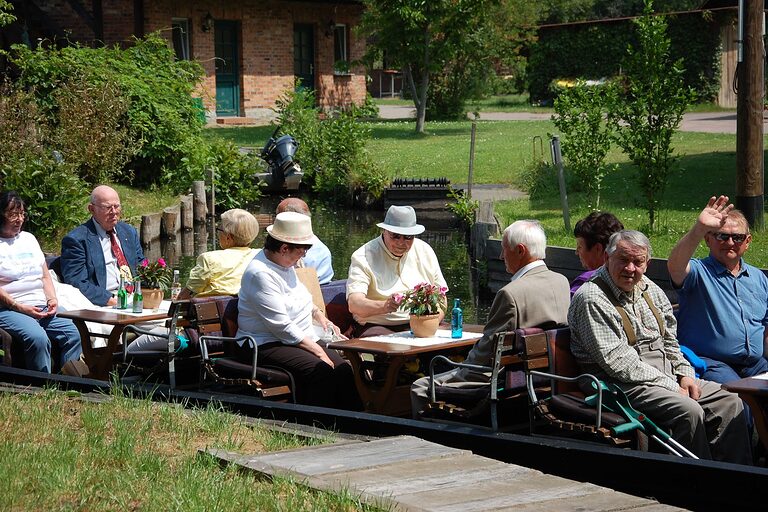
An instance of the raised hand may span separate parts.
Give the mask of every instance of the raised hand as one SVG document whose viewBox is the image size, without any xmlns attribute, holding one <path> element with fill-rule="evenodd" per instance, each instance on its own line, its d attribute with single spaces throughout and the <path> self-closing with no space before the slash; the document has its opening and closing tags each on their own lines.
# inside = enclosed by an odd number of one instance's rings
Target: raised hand
<svg viewBox="0 0 768 512">
<path fill-rule="evenodd" d="M 728 203 L 729 197 L 722 195 L 718 197 L 712 196 L 709 200 L 706 206 L 698 216 L 697 222 L 700 226 L 704 227 L 709 231 L 717 230 L 725 224 L 728 214 L 735 206 Z"/>
</svg>

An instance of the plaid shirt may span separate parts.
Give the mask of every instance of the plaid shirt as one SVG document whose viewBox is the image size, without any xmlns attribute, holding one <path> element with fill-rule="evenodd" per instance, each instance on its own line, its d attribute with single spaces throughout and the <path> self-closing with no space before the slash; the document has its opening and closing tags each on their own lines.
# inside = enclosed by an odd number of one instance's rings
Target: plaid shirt
<svg viewBox="0 0 768 512">
<path fill-rule="evenodd" d="M 631 293 L 626 293 L 615 286 L 606 267 L 601 267 L 596 274 L 606 281 L 621 305 L 626 311 L 637 337 L 635 346 L 629 345 L 619 313 L 599 287 L 591 282 L 585 283 L 572 299 L 568 317 L 572 337 L 571 350 L 583 370 L 602 379 L 606 378 L 626 384 L 640 384 L 660 386 L 675 392 L 679 390 L 677 378 L 683 376 L 694 377 L 694 370 L 682 355 L 676 337 L 676 322 L 669 300 L 660 288 L 644 276 Z M 651 299 L 659 310 L 665 324 L 665 333 L 663 338 L 656 319 L 642 295 L 643 290 L 648 290 Z M 654 349 L 663 354 L 663 358 L 648 362 L 643 355 Z"/>
</svg>

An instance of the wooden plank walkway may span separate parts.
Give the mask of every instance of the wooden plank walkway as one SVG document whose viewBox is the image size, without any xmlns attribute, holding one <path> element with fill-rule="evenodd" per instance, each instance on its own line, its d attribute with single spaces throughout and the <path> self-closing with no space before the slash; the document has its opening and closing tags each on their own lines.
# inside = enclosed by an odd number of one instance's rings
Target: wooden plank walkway
<svg viewBox="0 0 768 512">
<path fill-rule="evenodd" d="M 539 471 L 475 455 L 469 451 L 450 448 L 410 436 L 399 436 L 363 442 L 354 441 L 250 456 L 214 449 L 200 450 L 226 464 L 236 464 L 265 475 L 289 477 L 316 489 L 334 492 L 345 490 L 360 497 L 361 501 L 389 510 L 414 511 L 468 512 L 513 510 L 538 511 L 637 511 L 648 512 L 680 510 L 654 501 L 618 492 L 602 487 L 545 474 Z M 595 468 L 584 468 L 586 474 Z"/>
</svg>

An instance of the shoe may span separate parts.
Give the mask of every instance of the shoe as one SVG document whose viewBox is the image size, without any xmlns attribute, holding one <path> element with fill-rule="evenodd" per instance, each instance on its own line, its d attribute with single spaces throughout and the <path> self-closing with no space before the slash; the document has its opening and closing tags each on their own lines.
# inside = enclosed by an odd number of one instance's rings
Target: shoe
<svg viewBox="0 0 768 512">
<path fill-rule="evenodd" d="M 87 365 L 81 356 L 79 359 L 67 361 L 62 367 L 60 373 L 64 375 L 82 378 L 89 375 L 90 371 Z"/>
</svg>

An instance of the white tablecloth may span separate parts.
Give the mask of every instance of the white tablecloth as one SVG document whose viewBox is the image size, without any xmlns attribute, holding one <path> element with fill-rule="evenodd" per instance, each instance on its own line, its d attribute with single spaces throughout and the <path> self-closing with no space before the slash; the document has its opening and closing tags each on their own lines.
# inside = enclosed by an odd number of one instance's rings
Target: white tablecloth
<svg viewBox="0 0 768 512">
<path fill-rule="evenodd" d="M 482 333 L 464 332 L 462 337 L 455 339 L 451 337 L 451 330 L 438 329 L 434 337 L 426 338 L 420 338 L 416 337 L 410 332 L 404 332 L 394 333 L 386 335 L 361 338 L 361 340 L 385 343 L 393 343 L 420 347 L 424 347 L 441 344 L 448 342 L 465 340 L 478 339 L 482 337 Z"/>
</svg>

